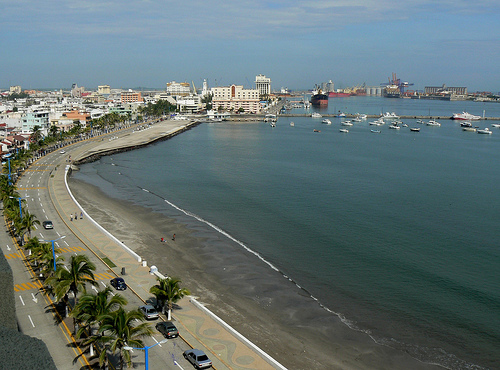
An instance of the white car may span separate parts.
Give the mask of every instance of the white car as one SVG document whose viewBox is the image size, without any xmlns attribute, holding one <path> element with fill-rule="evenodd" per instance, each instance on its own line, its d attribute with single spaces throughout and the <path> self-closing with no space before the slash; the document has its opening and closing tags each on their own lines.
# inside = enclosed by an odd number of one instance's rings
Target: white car
<svg viewBox="0 0 500 370">
<path fill-rule="evenodd" d="M 60 153 L 61 154 L 65 154 L 65 150 L 61 150 Z"/>
</svg>

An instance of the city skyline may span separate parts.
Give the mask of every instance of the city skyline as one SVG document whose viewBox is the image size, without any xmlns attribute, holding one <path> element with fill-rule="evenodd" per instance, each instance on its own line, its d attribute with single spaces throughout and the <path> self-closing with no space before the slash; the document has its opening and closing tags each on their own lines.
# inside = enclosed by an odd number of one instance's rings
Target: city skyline
<svg viewBox="0 0 500 370">
<path fill-rule="evenodd" d="M 471 91 L 500 91 L 500 78 L 495 70 L 500 60 L 499 24 L 500 3 L 486 0 L 471 3 L 466 1 L 377 1 L 373 0 L 343 1 L 238 1 L 230 3 L 193 1 L 181 3 L 167 3 L 156 1 L 131 2 L 59 1 L 41 4 L 32 0 L 19 1 L 3 0 L 4 8 L 0 16 L 3 41 L 0 86 L 21 85 L 23 89 L 54 88 L 70 88 L 72 83 L 91 88 L 106 84 L 114 88 L 146 87 L 163 88 L 170 81 L 193 81 L 198 88 L 206 77 L 211 87 L 235 84 L 253 87 L 256 75 L 263 74 L 271 78 L 273 91 L 285 86 L 294 90 L 311 88 L 317 83 L 332 80 L 337 88 L 363 84 L 377 86 L 388 81 L 394 71 L 403 80 L 414 84 L 411 89 L 423 90 L 426 85 L 466 86 Z"/>
</svg>

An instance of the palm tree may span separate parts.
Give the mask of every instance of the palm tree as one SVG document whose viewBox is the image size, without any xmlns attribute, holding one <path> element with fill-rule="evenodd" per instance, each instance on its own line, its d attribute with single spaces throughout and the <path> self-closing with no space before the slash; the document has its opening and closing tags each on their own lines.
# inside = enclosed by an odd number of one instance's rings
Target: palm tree
<svg viewBox="0 0 500 370">
<path fill-rule="evenodd" d="M 23 217 L 21 221 L 25 227 L 27 232 L 28 232 L 29 238 L 31 238 L 31 232 L 33 228 L 37 225 L 40 225 L 40 221 L 35 217 L 37 216 L 30 214 L 26 209 L 23 214 Z"/>
<path fill-rule="evenodd" d="M 145 318 L 139 310 L 125 311 L 121 306 L 120 308 L 107 314 L 102 315 L 98 318 L 101 323 L 97 334 L 104 334 L 99 337 L 94 336 L 90 341 L 94 343 L 96 342 L 102 344 L 114 354 L 117 351 L 119 351 L 120 364 L 120 369 L 123 369 L 124 359 L 129 367 L 132 365 L 131 356 L 129 351 L 123 348 L 127 346 L 138 347 L 145 347 L 141 338 L 152 336 L 153 331 L 149 325 L 144 322 Z M 105 361 L 107 354 L 107 350 L 102 350 L 100 357 L 100 366 Z"/>
<path fill-rule="evenodd" d="M 168 310 L 168 314 L 167 319 L 171 321 L 171 311 L 173 307 L 173 304 L 182 299 L 185 295 L 189 295 L 190 293 L 188 289 L 180 287 L 181 280 L 177 278 L 169 277 L 163 278 L 157 278 L 158 283 L 150 288 L 150 292 L 156 296 L 158 303 L 162 308 L 164 310 L 165 303 Z"/>
<path fill-rule="evenodd" d="M 95 286 L 98 285 L 94 277 L 93 271 L 95 271 L 95 265 L 90 261 L 86 255 L 77 255 L 71 257 L 68 269 L 62 268 L 57 270 L 56 274 L 51 281 L 53 280 L 54 293 L 55 293 L 57 302 L 64 298 L 67 302 L 67 294 L 70 292 L 74 293 L 75 305 L 77 301 L 77 295 L 79 291 L 86 291 L 86 283 L 89 283 Z"/>
<path fill-rule="evenodd" d="M 124 297 L 118 294 L 111 296 L 112 289 L 109 286 L 104 289 L 94 294 L 92 293 L 86 293 L 80 297 L 78 304 L 74 308 L 70 316 L 76 317 L 76 321 L 84 325 L 77 331 L 77 339 L 89 328 L 89 334 L 92 335 L 91 327 L 99 322 L 99 317 L 116 310 L 128 303 Z"/>
<path fill-rule="evenodd" d="M 40 271 L 46 279 L 50 278 L 55 274 L 54 267 L 54 254 L 58 254 L 61 253 L 60 249 L 56 248 L 52 250 L 52 243 L 40 243 L 37 237 L 28 240 L 24 248 L 30 250 L 31 254 L 28 258 L 30 261 L 34 261 L 37 265 Z M 61 256 L 56 256 L 56 271 L 60 270 L 63 266 L 62 261 L 65 259 Z M 49 279 L 49 283 L 53 281 Z"/>
</svg>

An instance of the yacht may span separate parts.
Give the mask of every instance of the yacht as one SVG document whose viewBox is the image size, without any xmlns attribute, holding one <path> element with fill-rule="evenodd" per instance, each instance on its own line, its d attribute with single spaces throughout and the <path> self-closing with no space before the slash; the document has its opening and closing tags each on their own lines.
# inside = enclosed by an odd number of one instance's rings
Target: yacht
<svg viewBox="0 0 500 370">
<path fill-rule="evenodd" d="M 343 121 L 341 124 L 344 126 L 353 126 L 352 122 L 348 120 L 349 121 Z"/>
<path fill-rule="evenodd" d="M 492 124 L 491 126 L 496 128 L 500 128 L 500 124 Z"/>
<path fill-rule="evenodd" d="M 322 122 L 324 124 L 330 125 L 332 124 L 331 120 L 327 119 L 323 119 Z"/>
<path fill-rule="evenodd" d="M 474 115 L 471 114 L 466 112 L 463 112 L 458 114 L 456 113 L 455 112 L 451 118 L 451 119 L 458 120 L 480 120 L 481 118 L 480 116 Z"/>
<path fill-rule="evenodd" d="M 316 112 L 315 112 L 311 114 L 311 117 L 314 118 L 322 118 L 322 115 Z"/>
<path fill-rule="evenodd" d="M 342 128 L 338 130 L 342 133 L 347 133 L 350 131 L 347 129 L 342 129 Z"/>
<path fill-rule="evenodd" d="M 476 128 L 470 127 L 463 127 L 462 129 L 463 131 L 472 132 L 476 132 Z"/>
<path fill-rule="evenodd" d="M 383 114 L 381 118 L 388 119 L 398 119 L 401 117 L 397 116 L 393 111 L 392 113 L 386 112 L 387 113 Z"/>
<path fill-rule="evenodd" d="M 438 122 L 433 120 L 431 120 L 427 122 L 427 126 L 440 126 L 442 125 Z"/>
</svg>

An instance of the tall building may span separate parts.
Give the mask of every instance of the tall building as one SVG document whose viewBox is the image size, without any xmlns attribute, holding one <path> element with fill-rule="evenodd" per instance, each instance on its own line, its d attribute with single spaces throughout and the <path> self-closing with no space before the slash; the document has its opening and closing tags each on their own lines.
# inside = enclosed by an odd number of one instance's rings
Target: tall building
<svg viewBox="0 0 500 370">
<path fill-rule="evenodd" d="M 121 103 L 128 103 L 137 102 L 141 102 L 144 100 L 143 99 L 140 92 L 135 92 L 131 90 L 127 91 L 125 91 L 121 92 Z"/>
<path fill-rule="evenodd" d="M 167 94 L 177 96 L 187 96 L 191 94 L 191 87 L 189 83 L 178 83 L 174 81 L 173 81 L 166 84 L 166 88 Z"/>
<path fill-rule="evenodd" d="M 98 86 L 98 94 L 103 95 L 109 95 L 111 94 L 110 87 L 109 85 L 102 85 Z"/>
<path fill-rule="evenodd" d="M 269 95 L 271 92 L 271 79 L 265 76 L 265 75 L 260 74 L 256 76 L 255 82 L 256 88 L 259 92 L 260 95 Z"/>
<path fill-rule="evenodd" d="M 221 109 L 237 111 L 241 108 L 247 113 L 260 113 L 260 97 L 259 90 L 255 89 L 243 89 L 243 85 L 234 85 L 223 87 L 217 87 L 211 88 L 213 109 Z"/>
<path fill-rule="evenodd" d="M 21 94 L 22 90 L 21 91 L 21 86 L 10 86 L 10 93 Z"/>
</svg>

